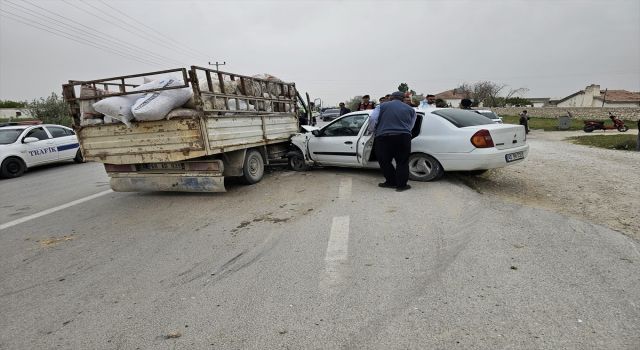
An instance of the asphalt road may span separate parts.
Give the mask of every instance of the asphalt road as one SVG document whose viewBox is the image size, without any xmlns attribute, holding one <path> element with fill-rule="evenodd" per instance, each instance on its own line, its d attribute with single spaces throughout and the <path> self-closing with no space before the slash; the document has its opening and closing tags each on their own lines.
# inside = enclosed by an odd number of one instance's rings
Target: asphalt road
<svg viewBox="0 0 640 350">
<path fill-rule="evenodd" d="M 98 163 L 57 165 L 29 172 L 22 179 L 0 180 L 1 201 L 0 224 L 33 218 L 0 230 L 0 349 L 456 349 L 640 349 L 640 248 L 638 242 L 607 228 L 541 210 L 501 201 L 498 197 L 480 194 L 449 177 L 434 183 L 412 183 L 413 189 L 402 194 L 375 186 L 382 179 L 378 172 L 329 168 L 302 173 L 276 170 L 255 186 L 229 184 L 227 194 L 104 193 L 107 179 Z M 40 212 L 98 193 L 97 197 L 39 217 Z"/>
</svg>

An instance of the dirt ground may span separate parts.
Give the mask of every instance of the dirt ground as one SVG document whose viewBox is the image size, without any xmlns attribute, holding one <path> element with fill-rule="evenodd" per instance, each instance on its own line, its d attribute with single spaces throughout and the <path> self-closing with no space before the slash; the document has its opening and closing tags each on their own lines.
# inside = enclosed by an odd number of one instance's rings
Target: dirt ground
<svg viewBox="0 0 640 350">
<path fill-rule="evenodd" d="M 482 193 L 494 194 L 519 203 L 550 209 L 571 216 L 580 217 L 592 222 L 605 225 L 640 241 L 640 152 L 611 150 L 572 144 L 564 139 L 570 136 L 588 135 L 581 131 L 549 132 L 534 130 L 527 136 L 530 147 L 529 157 L 523 163 L 499 169 L 495 169 L 477 177 L 462 175 L 458 176 L 463 182 Z M 590 135 L 602 135 L 601 131 Z M 605 134 L 615 135 L 614 131 Z"/>
</svg>

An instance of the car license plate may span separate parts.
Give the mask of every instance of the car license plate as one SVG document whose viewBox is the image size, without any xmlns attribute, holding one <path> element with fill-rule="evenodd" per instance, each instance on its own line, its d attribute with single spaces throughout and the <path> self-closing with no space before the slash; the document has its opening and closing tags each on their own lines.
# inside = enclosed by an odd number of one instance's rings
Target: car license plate
<svg viewBox="0 0 640 350">
<path fill-rule="evenodd" d="M 510 153 L 505 155 L 506 163 L 511 162 L 525 158 L 524 157 L 524 152 L 520 151 L 521 152 Z"/>
<path fill-rule="evenodd" d="M 149 163 L 145 164 L 140 164 L 136 166 L 138 166 L 138 170 L 184 170 L 183 165 L 182 163 Z"/>
</svg>

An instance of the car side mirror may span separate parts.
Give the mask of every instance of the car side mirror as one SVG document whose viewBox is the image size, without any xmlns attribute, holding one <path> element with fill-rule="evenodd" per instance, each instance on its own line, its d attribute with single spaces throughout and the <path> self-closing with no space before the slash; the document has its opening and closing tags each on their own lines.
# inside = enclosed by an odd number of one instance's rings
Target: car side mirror
<svg viewBox="0 0 640 350">
<path fill-rule="evenodd" d="M 319 130 L 314 130 L 313 129 L 312 134 L 317 137 L 321 135 L 321 131 Z"/>
<path fill-rule="evenodd" d="M 40 141 L 38 138 L 34 137 L 27 137 L 23 139 L 23 143 L 31 143 L 35 142 Z"/>
</svg>

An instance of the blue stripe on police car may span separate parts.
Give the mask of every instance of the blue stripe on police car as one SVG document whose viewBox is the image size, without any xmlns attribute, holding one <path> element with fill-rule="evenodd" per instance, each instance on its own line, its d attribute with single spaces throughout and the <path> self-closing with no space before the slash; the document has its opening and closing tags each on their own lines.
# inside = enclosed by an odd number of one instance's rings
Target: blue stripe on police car
<svg viewBox="0 0 640 350">
<path fill-rule="evenodd" d="M 65 145 L 59 146 L 57 147 L 57 151 L 62 151 L 77 148 L 79 147 L 79 143 L 74 143 L 72 144 Z"/>
</svg>

